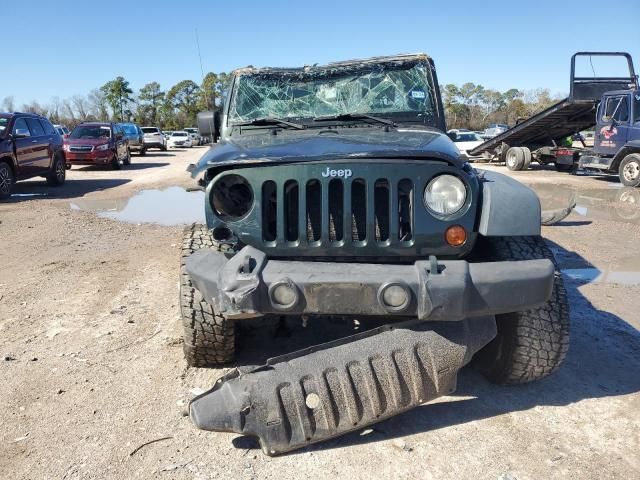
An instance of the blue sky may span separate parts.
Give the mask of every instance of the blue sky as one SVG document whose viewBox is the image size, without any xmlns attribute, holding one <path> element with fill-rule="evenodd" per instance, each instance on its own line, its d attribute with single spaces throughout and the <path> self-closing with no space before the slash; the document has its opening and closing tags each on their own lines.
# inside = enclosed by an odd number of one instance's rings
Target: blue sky
<svg viewBox="0 0 640 480">
<path fill-rule="evenodd" d="M 498 90 L 548 88 L 554 93 L 568 92 L 569 57 L 577 50 L 625 50 L 632 53 L 640 69 L 640 0 L 594 1 L 552 0 L 522 1 L 452 1 L 402 0 L 243 1 L 191 0 L 187 2 L 158 0 L 102 1 L 57 1 L 33 0 L 29 2 L 4 2 L 0 9 L 3 43 L 2 54 L 3 70 L 0 76 L 0 99 L 13 94 L 17 105 L 34 100 L 47 103 L 54 95 L 62 98 L 86 93 L 121 74 L 137 89 L 155 79 L 166 89 L 184 78 L 198 81 L 201 77 L 194 32 L 198 28 L 205 71 L 226 71 L 250 64 L 258 66 L 292 66 L 395 53 L 423 51 L 434 57 L 441 83 L 461 83 L 469 81 Z"/>
</svg>

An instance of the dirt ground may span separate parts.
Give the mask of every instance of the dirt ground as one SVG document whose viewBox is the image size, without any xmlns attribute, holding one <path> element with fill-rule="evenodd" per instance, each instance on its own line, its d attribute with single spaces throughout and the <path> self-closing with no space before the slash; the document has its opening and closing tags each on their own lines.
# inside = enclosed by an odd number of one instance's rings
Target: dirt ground
<svg viewBox="0 0 640 480">
<path fill-rule="evenodd" d="M 62 478 L 351 478 L 471 478 L 475 479 L 608 478 L 640 478 L 640 260 L 636 251 L 640 234 L 640 191 L 625 190 L 613 179 L 567 175 L 540 169 L 513 175 L 538 190 L 546 207 L 576 201 L 576 211 L 559 225 L 543 228 L 564 271 L 570 297 L 572 325 L 571 349 L 565 365 L 556 375 L 533 385 L 509 388 L 494 386 L 470 368 L 460 372 L 458 392 L 365 430 L 277 458 L 267 457 L 246 437 L 195 430 L 184 410 L 190 397 L 210 387 L 223 370 L 187 369 L 183 360 L 178 305 L 178 262 L 182 227 L 135 223 L 138 216 L 181 206 L 186 194 L 173 188 L 180 200 L 163 201 L 163 194 L 155 191 L 146 203 L 130 197 L 141 190 L 193 185 L 184 169 L 205 151 L 205 147 L 134 157 L 133 166 L 117 172 L 75 167 L 63 189 L 49 188 L 41 180 L 18 183 L 18 195 L 0 207 L 0 477 L 15 479 Z M 306 329 L 292 323 L 287 336 L 270 324 L 246 330 L 238 361 L 242 365 L 258 364 L 269 356 L 292 350 L 318 339 L 342 334 L 338 325 L 310 323 Z M 102 208 L 111 217 L 127 214 L 131 224 L 96 214 Z M 187 214 L 199 218 L 200 210 Z"/>
</svg>

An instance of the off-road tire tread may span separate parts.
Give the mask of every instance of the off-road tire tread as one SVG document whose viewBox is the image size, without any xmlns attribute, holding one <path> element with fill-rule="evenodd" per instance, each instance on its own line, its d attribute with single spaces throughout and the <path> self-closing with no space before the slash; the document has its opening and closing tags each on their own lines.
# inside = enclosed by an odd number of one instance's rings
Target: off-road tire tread
<svg viewBox="0 0 640 480">
<path fill-rule="evenodd" d="M 194 287 L 186 269 L 186 259 L 197 250 L 204 249 L 210 249 L 230 254 L 232 247 L 228 245 L 215 242 L 206 226 L 201 224 L 192 224 L 184 229 L 180 269 L 180 300 L 181 314 L 184 331 L 184 353 L 188 366 L 199 367 L 209 367 L 227 364 L 234 360 L 235 350 L 235 325 L 233 321 L 214 311 L 213 306 L 204 299 L 199 290 Z"/>
<path fill-rule="evenodd" d="M 521 237 L 481 237 L 477 246 L 483 261 L 511 261 L 537 259 L 550 259 L 556 267 L 553 292 L 547 303 L 538 308 L 496 316 L 498 331 L 497 337 L 475 356 L 474 363 L 490 381 L 501 384 L 522 384 L 541 379 L 555 372 L 561 366 L 569 350 L 570 320 L 568 300 L 562 277 L 557 267 L 554 256 L 542 237 L 538 236 Z"/>
</svg>

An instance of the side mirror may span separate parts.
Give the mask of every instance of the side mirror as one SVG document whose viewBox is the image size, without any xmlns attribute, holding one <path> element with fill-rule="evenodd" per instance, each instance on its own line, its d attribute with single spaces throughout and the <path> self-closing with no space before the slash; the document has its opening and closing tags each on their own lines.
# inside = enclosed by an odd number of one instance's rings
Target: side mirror
<svg viewBox="0 0 640 480">
<path fill-rule="evenodd" d="M 207 111 L 198 113 L 197 120 L 198 128 L 201 136 L 212 138 L 211 139 L 214 144 L 220 136 L 220 112 Z"/>
<path fill-rule="evenodd" d="M 17 128 L 14 134 L 15 139 L 16 138 L 22 138 L 29 137 L 30 135 L 30 131 L 27 129 Z"/>
<path fill-rule="evenodd" d="M 457 133 L 455 132 L 448 132 L 447 135 L 454 143 L 457 138 Z"/>
</svg>

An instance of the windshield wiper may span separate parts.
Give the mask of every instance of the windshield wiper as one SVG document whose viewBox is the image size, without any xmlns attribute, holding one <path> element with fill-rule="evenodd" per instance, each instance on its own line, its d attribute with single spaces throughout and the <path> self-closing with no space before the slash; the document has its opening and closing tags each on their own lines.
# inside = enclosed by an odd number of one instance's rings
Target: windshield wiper
<svg viewBox="0 0 640 480">
<path fill-rule="evenodd" d="M 232 126 L 277 126 L 275 125 L 285 126 L 296 129 L 305 129 L 304 125 L 299 124 L 276 118 L 266 117 L 258 118 L 251 120 L 233 123 Z"/>
<path fill-rule="evenodd" d="M 313 119 L 315 121 L 343 120 L 356 120 L 360 119 L 373 121 L 374 122 L 381 123 L 386 125 L 395 126 L 395 123 L 391 120 L 362 113 L 344 113 L 342 114 L 333 115 L 327 116 L 320 116 Z"/>
</svg>

